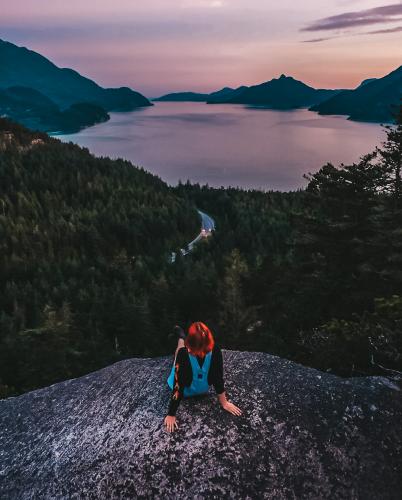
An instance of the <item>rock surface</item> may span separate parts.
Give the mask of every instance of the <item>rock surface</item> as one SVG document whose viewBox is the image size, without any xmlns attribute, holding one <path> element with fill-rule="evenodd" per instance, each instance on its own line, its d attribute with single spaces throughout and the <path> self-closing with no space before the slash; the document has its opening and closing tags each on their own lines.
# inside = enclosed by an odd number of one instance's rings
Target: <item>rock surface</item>
<svg viewBox="0 0 402 500">
<path fill-rule="evenodd" d="M 170 394 L 166 381 L 174 356 L 149 359 L 137 358 L 123 361 L 83 377 L 61 383 L 14 398 L 0 401 L 0 499 L 120 499 L 124 498 L 213 499 L 229 498 L 250 499 L 394 499 L 401 498 L 402 484 L 401 448 L 402 444 L 402 392 L 399 386 L 383 377 L 342 379 L 263 353 L 223 350 L 226 389 L 229 398 L 243 410 L 243 416 L 235 416 L 220 408 L 212 387 L 208 395 L 183 400 L 177 414 L 179 430 L 169 434 L 163 426 Z"/>
</svg>

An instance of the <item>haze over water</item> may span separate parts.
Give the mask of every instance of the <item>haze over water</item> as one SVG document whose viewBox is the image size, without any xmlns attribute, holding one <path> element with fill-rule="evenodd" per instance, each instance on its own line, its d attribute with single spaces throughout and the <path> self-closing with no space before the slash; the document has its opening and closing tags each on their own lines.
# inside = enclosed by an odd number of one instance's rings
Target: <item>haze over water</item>
<svg viewBox="0 0 402 500">
<path fill-rule="evenodd" d="M 179 180 L 197 182 L 217 187 L 239 186 L 245 188 L 269 189 L 286 191 L 297 189 L 306 185 L 303 174 L 316 171 L 327 162 L 335 164 L 357 162 L 360 156 L 369 152 L 380 145 L 385 136 L 380 125 L 348 121 L 345 117 L 331 116 L 321 116 L 307 110 L 279 111 L 247 107 L 240 105 L 208 105 L 204 103 L 167 103 L 157 102 L 154 106 L 127 113 L 111 113 L 111 120 L 84 130 L 77 134 L 58 136 L 64 141 L 72 141 L 87 148 L 96 155 L 125 158 L 157 175 L 170 184 L 175 185 Z"/>
</svg>

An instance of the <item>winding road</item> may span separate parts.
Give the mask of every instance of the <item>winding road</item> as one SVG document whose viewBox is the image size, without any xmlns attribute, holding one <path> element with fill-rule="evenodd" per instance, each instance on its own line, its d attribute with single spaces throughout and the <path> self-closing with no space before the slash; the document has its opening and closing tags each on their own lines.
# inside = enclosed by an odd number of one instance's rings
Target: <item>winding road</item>
<svg viewBox="0 0 402 500">
<path fill-rule="evenodd" d="M 215 223 L 213 219 L 207 214 L 199 210 L 197 210 L 201 218 L 201 230 L 197 237 L 193 240 L 184 248 L 180 250 L 182 255 L 186 255 L 192 251 L 194 247 L 201 239 L 209 237 L 215 229 Z M 172 251 L 171 258 L 171 262 L 174 263 L 176 259 L 176 253 Z"/>
</svg>

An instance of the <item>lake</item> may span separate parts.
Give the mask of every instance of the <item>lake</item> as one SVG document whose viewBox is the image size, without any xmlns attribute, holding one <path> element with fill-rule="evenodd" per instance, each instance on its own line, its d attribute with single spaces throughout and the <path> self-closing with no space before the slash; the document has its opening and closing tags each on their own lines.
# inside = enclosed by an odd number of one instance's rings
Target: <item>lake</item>
<svg viewBox="0 0 402 500">
<path fill-rule="evenodd" d="M 171 185 L 188 180 L 217 187 L 226 186 L 288 191 L 307 185 L 303 174 L 316 171 L 328 161 L 335 164 L 356 162 L 360 156 L 371 151 L 384 140 L 385 135 L 380 125 L 348 121 L 344 116 L 321 116 L 307 110 L 280 111 L 248 107 L 241 105 L 208 105 L 204 103 L 167 103 L 157 102 L 154 106 L 126 113 L 110 113 L 112 120 L 84 130 L 76 134 L 57 136 L 62 140 L 71 141 L 86 147 L 96 155 L 125 158 L 159 176 Z"/>
</svg>

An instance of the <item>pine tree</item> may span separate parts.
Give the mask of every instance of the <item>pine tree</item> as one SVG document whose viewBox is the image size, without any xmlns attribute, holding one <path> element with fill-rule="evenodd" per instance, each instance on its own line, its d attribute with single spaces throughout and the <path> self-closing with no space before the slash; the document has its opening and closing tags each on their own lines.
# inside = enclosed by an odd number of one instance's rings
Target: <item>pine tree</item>
<svg viewBox="0 0 402 500">
<path fill-rule="evenodd" d="M 227 259 L 223 281 L 220 290 L 221 303 L 220 314 L 220 324 L 225 334 L 225 339 L 235 348 L 240 348 L 245 343 L 242 337 L 246 334 L 247 328 L 254 319 L 254 308 L 247 306 L 244 291 L 244 282 L 247 278 L 249 274 L 248 266 L 238 249 L 234 249 Z"/>
<path fill-rule="evenodd" d="M 392 195 L 394 208 L 397 210 L 402 207 L 402 187 L 401 180 L 402 158 L 402 102 L 398 110 L 395 114 L 395 125 L 386 125 L 385 128 L 387 135 L 387 139 L 383 144 L 382 149 L 377 149 L 382 158 L 382 164 L 389 177 L 388 182 L 388 188 Z"/>
<path fill-rule="evenodd" d="M 402 217 L 402 192 L 401 179 L 402 157 L 402 103 L 396 116 L 396 125 L 389 125 L 385 127 L 387 134 L 387 139 L 383 144 L 383 148 L 376 149 L 381 159 L 380 165 L 385 174 L 384 189 L 384 195 L 380 197 L 375 218 L 376 228 L 376 233 L 373 246 L 375 253 L 378 268 L 380 268 L 386 287 L 383 293 L 401 293 L 402 289 L 402 229 L 401 225 Z"/>
</svg>

